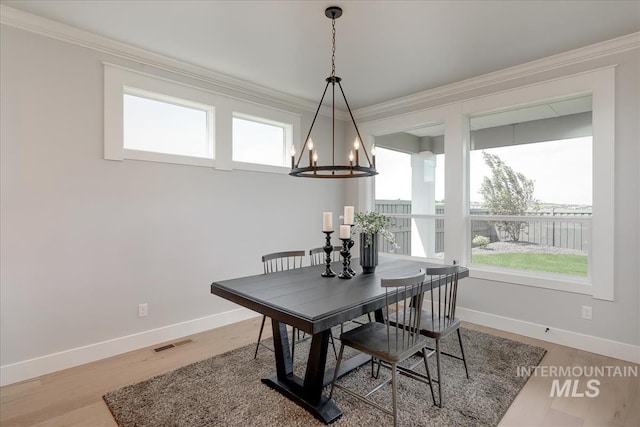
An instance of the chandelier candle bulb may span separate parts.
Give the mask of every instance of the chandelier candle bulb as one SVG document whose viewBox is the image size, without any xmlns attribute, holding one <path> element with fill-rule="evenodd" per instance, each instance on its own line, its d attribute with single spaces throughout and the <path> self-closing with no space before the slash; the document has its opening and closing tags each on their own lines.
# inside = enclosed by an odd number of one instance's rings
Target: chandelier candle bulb
<svg viewBox="0 0 640 427">
<path fill-rule="evenodd" d="M 355 156 L 356 166 L 360 165 L 359 164 L 359 140 L 356 138 L 354 142 Z"/>
<path fill-rule="evenodd" d="M 349 156 L 350 166 L 353 166 L 353 162 L 354 158 L 353 150 L 351 150 Z"/>
<path fill-rule="evenodd" d="M 312 140 L 313 139 L 309 138 L 308 143 L 309 159 L 309 166 L 313 166 L 313 149 L 314 145 Z"/>
<path fill-rule="evenodd" d="M 375 144 L 373 144 L 371 149 L 372 159 L 372 164 L 375 169 L 375 163 L 376 149 Z"/>
<path fill-rule="evenodd" d="M 291 150 L 291 159 L 292 169 L 295 168 L 295 154 L 296 154 L 295 150 L 295 146 L 292 145 Z"/>
<path fill-rule="evenodd" d="M 344 224 L 347 225 L 353 225 L 354 223 L 354 206 L 345 206 L 344 209 Z"/>
<path fill-rule="evenodd" d="M 316 167 L 317 165 L 318 156 L 317 149 L 313 154 L 313 166 Z"/>
<path fill-rule="evenodd" d="M 351 235 L 351 226 L 349 225 L 341 225 L 340 228 L 340 239 L 350 239 Z"/>
<path fill-rule="evenodd" d="M 330 232 L 334 231 L 332 223 L 332 212 L 323 212 L 323 232 Z"/>
</svg>

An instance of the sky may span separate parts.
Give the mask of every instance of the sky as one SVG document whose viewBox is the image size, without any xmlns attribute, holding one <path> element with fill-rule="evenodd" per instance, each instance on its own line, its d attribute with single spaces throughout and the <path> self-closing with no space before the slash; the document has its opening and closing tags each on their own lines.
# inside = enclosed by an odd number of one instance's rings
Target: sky
<svg viewBox="0 0 640 427">
<path fill-rule="evenodd" d="M 506 165 L 534 180 L 534 196 L 543 203 L 592 205 L 592 137 L 584 137 L 564 140 L 495 148 L 485 150 L 499 156 Z M 377 168 L 380 173 L 376 178 L 376 199 L 411 200 L 411 170 L 410 155 L 377 147 Z M 490 175 L 490 168 L 484 164 L 481 149 L 470 153 L 470 202 L 479 204 L 482 200 L 479 192 L 483 177 Z M 436 170 L 436 200 L 444 200 L 444 155 L 438 155 Z"/>
</svg>

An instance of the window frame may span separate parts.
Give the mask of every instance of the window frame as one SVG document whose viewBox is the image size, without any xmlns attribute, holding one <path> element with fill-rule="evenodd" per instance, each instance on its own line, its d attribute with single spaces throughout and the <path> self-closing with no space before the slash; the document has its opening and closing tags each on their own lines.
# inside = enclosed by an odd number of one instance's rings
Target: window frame
<svg viewBox="0 0 640 427">
<path fill-rule="evenodd" d="M 590 228 L 591 232 L 589 268 L 591 273 L 590 281 L 584 281 L 574 278 L 549 277 L 544 274 L 533 274 L 516 270 L 508 272 L 476 266 L 470 267 L 470 276 L 479 278 L 545 288 L 593 295 L 597 299 L 614 300 L 614 288 L 613 284 L 614 270 L 614 172 L 615 160 L 614 156 L 615 116 L 615 67 L 607 67 L 601 69 L 537 83 L 465 101 L 462 106 L 463 120 L 468 124 L 471 116 L 496 110 L 522 105 L 536 104 L 544 101 L 576 94 L 592 94 L 593 164 L 593 212 Z M 466 230 L 470 228 L 469 199 L 467 196 L 467 211 Z M 469 265 L 471 258 L 469 249 L 464 259 Z M 469 185 L 467 168 L 467 186 Z"/>
<path fill-rule="evenodd" d="M 216 110 L 215 105 L 218 100 L 216 96 L 201 90 L 164 79 L 132 71 L 105 63 L 105 118 L 105 135 L 104 158 L 108 160 L 137 160 L 178 164 L 209 167 L 215 167 L 216 147 Z M 124 95 L 136 96 L 180 106 L 199 109 L 206 112 L 207 140 L 207 152 L 211 154 L 211 158 L 207 158 L 131 149 L 124 147 Z"/>
<path fill-rule="evenodd" d="M 291 147 L 295 145 L 298 152 L 299 146 L 295 142 L 300 140 L 300 116 L 285 111 L 254 104 L 242 103 L 244 104 L 234 103 L 232 114 L 231 121 L 236 118 L 282 127 L 284 130 L 284 141 L 283 166 L 279 166 L 233 160 L 233 131 L 231 137 L 231 165 L 235 169 L 281 174 L 289 174 L 291 168 L 287 163 L 288 153 L 290 154 Z"/>
<path fill-rule="evenodd" d="M 295 146 L 297 152 L 300 148 L 300 137 L 301 115 L 274 107 L 222 94 L 196 86 L 104 62 L 104 159 L 117 161 L 136 160 L 214 168 L 223 171 L 241 170 L 282 174 L 288 174 L 291 168 L 232 161 L 232 122 L 234 114 L 249 116 L 263 121 L 287 126 L 285 146 Z M 124 149 L 123 130 L 123 97 L 127 92 L 152 94 L 152 99 L 188 106 L 206 107 L 208 136 L 212 159 L 128 149 Z"/>
<path fill-rule="evenodd" d="M 445 126 L 445 198 L 447 207 L 445 211 L 445 262 L 450 263 L 457 260 L 467 266 L 471 262 L 471 246 L 469 242 L 471 217 L 469 207 L 469 181 L 470 117 L 477 114 L 583 93 L 592 95 L 593 157 L 593 215 L 591 219 L 591 280 L 586 282 L 569 277 L 551 277 L 547 274 L 536 273 L 514 270 L 509 272 L 483 269 L 470 266 L 470 277 L 508 283 L 590 295 L 596 299 L 614 301 L 614 246 L 615 218 L 614 214 L 615 122 L 615 65 L 535 83 L 454 102 L 442 106 L 360 123 L 360 130 L 365 142 L 371 147 L 375 136 L 411 129 L 434 122 L 443 122 Z M 358 210 L 371 210 L 375 197 L 373 180 L 362 180 L 358 184 Z"/>
<path fill-rule="evenodd" d="M 445 210 L 445 214 L 439 213 L 428 214 L 422 213 L 413 213 L 409 214 L 381 212 L 390 218 L 405 219 L 410 219 L 411 221 L 410 233 L 413 228 L 416 220 L 434 220 L 434 228 L 436 228 L 438 219 L 445 222 L 446 208 Z M 427 260 L 434 263 L 441 263 L 444 261 L 436 255 L 441 253 L 443 257 L 446 250 L 446 238 L 444 242 L 445 247 L 442 252 L 435 252 L 436 257 L 430 256 L 421 257 L 416 255 L 394 254 L 402 257 L 406 257 L 412 259 L 420 259 Z M 382 148 L 387 150 L 400 152 L 411 155 L 412 153 L 403 151 L 397 148 L 383 145 L 385 144 L 376 143 L 376 149 Z M 373 194 L 373 210 L 375 210 L 377 200 L 375 193 L 375 181 L 374 179 Z M 385 252 L 385 254 L 389 254 L 391 252 Z M 409 247 L 409 251 L 413 250 Z M 445 157 L 445 164 L 446 162 L 446 155 Z M 413 204 L 413 198 L 411 201 Z"/>
</svg>

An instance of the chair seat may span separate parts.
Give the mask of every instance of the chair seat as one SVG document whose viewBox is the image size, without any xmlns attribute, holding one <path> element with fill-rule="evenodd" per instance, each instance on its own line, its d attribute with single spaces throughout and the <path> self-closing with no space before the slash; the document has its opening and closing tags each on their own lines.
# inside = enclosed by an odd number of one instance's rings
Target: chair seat
<svg viewBox="0 0 640 427">
<path fill-rule="evenodd" d="M 420 323 L 421 334 L 427 337 L 434 339 L 444 337 L 457 330 L 460 326 L 460 322 L 459 318 L 455 317 L 453 319 L 443 316 L 440 317 L 436 316 L 432 316 L 431 312 L 422 309 Z M 393 325 L 397 322 L 400 324 L 404 323 L 403 319 L 404 317 L 404 312 L 399 312 L 389 316 L 389 320 Z"/>
<path fill-rule="evenodd" d="M 405 359 L 425 347 L 427 343 L 426 337 L 422 336 L 414 337 L 408 330 L 404 334 L 401 330 L 397 335 L 395 330 L 389 330 L 389 341 L 388 338 L 388 330 L 385 324 L 377 322 L 371 322 L 344 333 L 340 337 L 341 342 L 345 345 L 366 353 L 389 363 L 396 363 Z M 413 339 L 408 339 L 410 334 Z M 390 347 L 387 342 L 391 343 Z M 396 345 L 396 337 L 398 341 Z"/>
<path fill-rule="evenodd" d="M 421 318 L 421 333 L 426 336 L 434 339 L 444 337 L 455 331 L 460 327 L 460 322 L 459 318 L 455 317 L 453 319 L 446 317 L 432 317 L 431 313 L 426 311 L 422 311 Z"/>
</svg>

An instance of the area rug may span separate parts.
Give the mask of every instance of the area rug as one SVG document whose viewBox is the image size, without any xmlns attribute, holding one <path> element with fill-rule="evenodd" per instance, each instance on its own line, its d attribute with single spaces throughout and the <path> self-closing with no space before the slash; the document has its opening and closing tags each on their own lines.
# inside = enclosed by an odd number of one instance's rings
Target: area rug
<svg viewBox="0 0 640 427">
<path fill-rule="evenodd" d="M 142 382 L 107 393 L 104 399 L 120 427 L 285 426 L 311 426 L 323 424 L 302 408 L 262 383 L 260 379 L 275 371 L 273 353 L 263 349 L 257 360 L 253 359 L 254 345 L 250 345 L 189 365 Z M 462 362 L 447 356 L 443 356 L 444 408 L 434 407 L 428 385 L 399 375 L 398 397 L 400 425 L 421 426 L 496 426 L 528 379 L 518 375 L 517 367 L 538 365 L 546 352 L 544 349 L 468 329 L 461 329 L 471 379 L 466 379 Z M 335 390 L 334 400 L 344 413 L 333 425 L 340 426 L 391 425 L 393 418 L 349 396 L 340 390 Z M 342 384 L 360 391 L 369 390 L 375 383 L 368 364 L 343 377 Z M 303 372 L 308 342 L 296 345 L 296 371 Z M 442 341 L 442 350 L 459 355 L 458 338 L 453 334 Z M 391 406 L 391 386 L 387 385 L 375 394 L 375 399 L 387 407 Z M 429 359 L 432 374 L 436 371 L 435 356 Z M 336 360 L 331 352 L 327 364 L 332 366 Z M 390 374 L 382 368 L 381 377 Z"/>
</svg>

